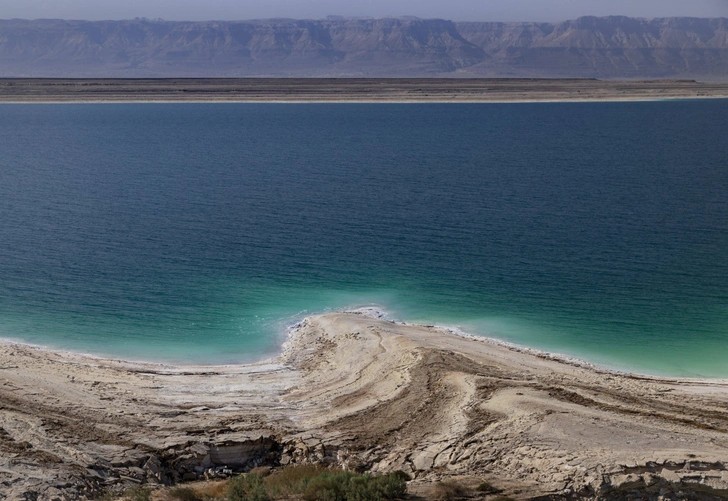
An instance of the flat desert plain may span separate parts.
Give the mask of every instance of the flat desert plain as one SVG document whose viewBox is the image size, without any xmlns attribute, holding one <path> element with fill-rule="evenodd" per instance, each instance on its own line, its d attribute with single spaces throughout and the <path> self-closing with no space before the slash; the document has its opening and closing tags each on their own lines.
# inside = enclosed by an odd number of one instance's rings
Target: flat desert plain
<svg viewBox="0 0 728 501">
<path fill-rule="evenodd" d="M 492 102 L 595 100 L 648 100 L 694 98 L 728 98 L 728 83 L 714 83 L 667 80 L 645 81 L 608 81 L 585 79 L 356 79 L 243 78 L 232 79 L 0 79 L 0 102 L 96 102 L 161 101 L 305 102 Z"/>
</svg>

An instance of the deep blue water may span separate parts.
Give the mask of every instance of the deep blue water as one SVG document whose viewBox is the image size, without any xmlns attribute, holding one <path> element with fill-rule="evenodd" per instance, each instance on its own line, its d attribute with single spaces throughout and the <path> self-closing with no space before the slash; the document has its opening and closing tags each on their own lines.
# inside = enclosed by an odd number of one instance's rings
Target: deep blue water
<svg viewBox="0 0 728 501">
<path fill-rule="evenodd" d="M 238 362 L 264 357 L 278 350 L 286 324 L 308 313 L 373 304 L 386 308 L 394 318 L 457 326 L 466 331 L 569 354 L 613 367 L 661 374 L 728 377 L 728 100 L 634 103 L 452 104 L 159 104 L 0 105 L 0 337 L 118 357 L 189 362 Z"/>
</svg>

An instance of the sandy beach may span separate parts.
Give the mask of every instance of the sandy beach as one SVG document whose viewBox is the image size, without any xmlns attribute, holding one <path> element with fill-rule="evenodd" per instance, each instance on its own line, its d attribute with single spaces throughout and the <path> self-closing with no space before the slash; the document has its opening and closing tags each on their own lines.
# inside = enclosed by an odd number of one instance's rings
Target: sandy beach
<svg viewBox="0 0 728 501">
<path fill-rule="evenodd" d="M 450 479 L 471 487 L 486 480 L 515 499 L 628 499 L 720 499 L 728 494 L 728 381 L 684 380 L 620 374 L 489 341 L 461 336 L 439 327 L 394 323 L 373 312 L 348 312 L 309 317 L 294 328 L 282 354 L 273 360 L 248 365 L 179 367 L 101 359 L 8 343 L 0 344 L 0 498 L 11 500 L 74 499 L 97 496 L 107 488 L 147 482 L 165 484 L 210 478 L 258 466 L 318 462 L 360 471 L 383 472 L 402 469 L 414 477 L 409 490 L 425 497 L 434 482 Z"/>
<path fill-rule="evenodd" d="M 386 79 L 271 78 L 209 79 L 16 79 L 0 79 L 0 102 L 20 103 L 65 102 L 538 102 L 561 101 L 624 101 L 703 98 L 728 98 L 728 83 L 681 80 L 615 81 L 588 79 L 449 79 L 442 78 Z"/>
</svg>

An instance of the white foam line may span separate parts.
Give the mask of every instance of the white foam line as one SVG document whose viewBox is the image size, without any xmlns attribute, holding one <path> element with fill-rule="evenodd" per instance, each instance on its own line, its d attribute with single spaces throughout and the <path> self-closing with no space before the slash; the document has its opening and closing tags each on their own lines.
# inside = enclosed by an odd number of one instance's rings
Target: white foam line
<svg viewBox="0 0 728 501">
<path fill-rule="evenodd" d="M 386 320 L 393 324 L 417 327 L 433 328 L 444 334 L 452 335 L 474 341 L 490 344 L 543 359 L 590 370 L 603 374 L 643 378 L 648 380 L 688 383 L 728 384 L 728 378 L 688 377 L 649 374 L 606 367 L 576 357 L 529 347 L 492 337 L 467 333 L 457 327 L 432 324 L 424 324 L 393 320 Z M 47 346 L 29 343 L 7 338 L 0 338 L 0 344 L 22 347 L 53 353 L 62 357 L 68 357 L 70 363 L 80 363 L 73 358 L 83 358 L 92 361 L 133 365 L 143 368 L 167 370 L 171 373 L 193 370 L 213 370 L 227 367 L 232 368 L 250 367 L 274 363 L 292 347 L 293 338 L 306 324 L 307 318 L 328 313 L 331 311 L 317 314 L 312 314 L 287 326 L 284 331 L 286 339 L 280 346 L 280 351 L 277 355 L 248 363 L 218 364 L 179 364 L 151 361 L 131 360 L 101 356 L 77 351 L 51 348 Z M 338 311 L 341 313 L 348 313 L 366 316 L 376 319 L 387 319 L 390 313 L 378 306 L 363 306 Z"/>
<path fill-rule="evenodd" d="M 728 378 L 688 377 L 641 373 L 635 370 L 624 370 L 593 363 L 577 357 L 530 347 L 488 336 L 468 333 L 456 327 L 446 325 L 414 323 L 403 321 L 388 320 L 394 324 L 417 327 L 427 327 L 435 329 L 442 333 L 456 336 L 470 340 L 495 345 L 512 351 L 537 357 L 543 359 L 590 370 L 602 374 L 642 378 L 663 381 L 671 381 L 703 383 L 728 384 Z M 388 316 L 387 312 L 372 308 L 376 315 L 367 315 L 367 307 L 343 311 L 341 313 L 353 313 L 380 318 L 384 318 Z"/>
</svg>

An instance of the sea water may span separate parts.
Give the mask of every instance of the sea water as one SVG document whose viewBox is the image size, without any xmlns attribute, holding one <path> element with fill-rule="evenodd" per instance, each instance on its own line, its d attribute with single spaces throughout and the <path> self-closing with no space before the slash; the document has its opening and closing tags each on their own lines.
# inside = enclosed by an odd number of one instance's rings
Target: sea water
<svg viewBox="0 0 728 501">
<path fill-rule="evenodd" d="M 677 376 L 728 377 L 728 100 L 619 103 L 443 104 L 91 104 L 0 106 L 0 338 L 120 358 L 190 363 L 236 363 L 269 357 L 278 351 L 288 325 L 308 314 L 372 305 L 387 311 L 392 319 L 457 327 L 466 332 L 578 357 L 616 369 Z"/>
</svg>

